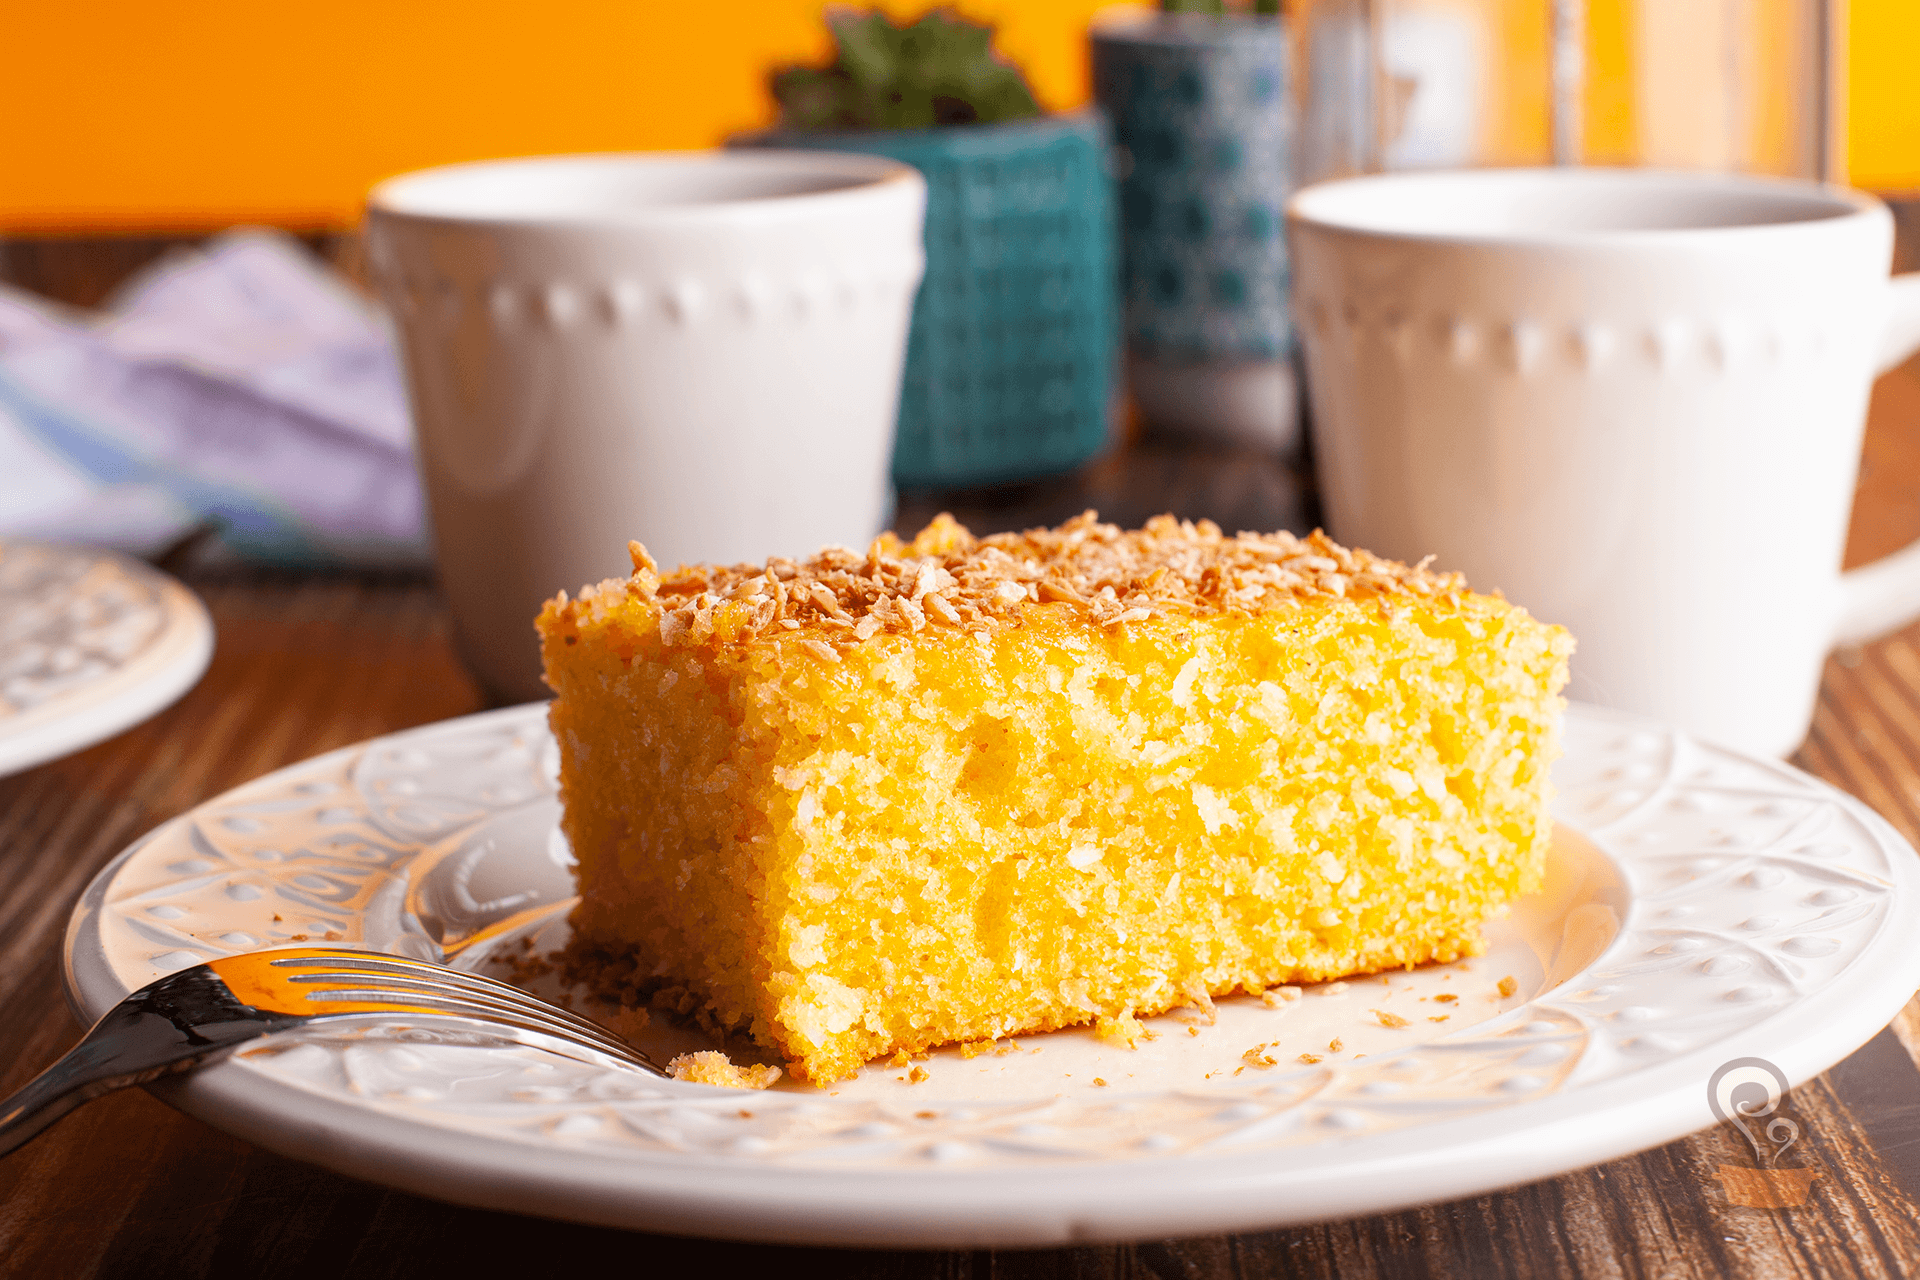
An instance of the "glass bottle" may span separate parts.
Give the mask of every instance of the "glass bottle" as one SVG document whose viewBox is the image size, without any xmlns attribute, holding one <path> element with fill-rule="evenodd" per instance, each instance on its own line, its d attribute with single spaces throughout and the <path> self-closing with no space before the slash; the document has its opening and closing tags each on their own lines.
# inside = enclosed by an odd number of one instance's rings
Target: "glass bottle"
<svg viewBox="0 0 1920 1280">
<path fill-rule="evenodd" d="M 1298 0 L 1294 14 L 1301 117 L 1299 164 L 1307 181 L 1377 170 L 1488 165 L 1595 164 L 1737 171 L 1835 181 L 1844 180 L 1840 109 L 1844 79 L 1844 0 Z"/>
</svg>

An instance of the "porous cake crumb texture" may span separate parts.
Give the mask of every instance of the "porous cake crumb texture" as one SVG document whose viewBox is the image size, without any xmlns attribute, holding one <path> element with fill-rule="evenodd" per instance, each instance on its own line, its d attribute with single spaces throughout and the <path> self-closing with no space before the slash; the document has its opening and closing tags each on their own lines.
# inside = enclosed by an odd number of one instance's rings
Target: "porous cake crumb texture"
<svg viewBox="0 0 1920 1280">
<path fill-rule="evenodd" d="M 675 1057 L 668 1063 L 668 1074 L 675 1079 L 721 1087 L 758 1090 L 768 1088 L 782 1076 L 781 1068 L 769 1065 L 755 1064 L 744 1067 L 737 1065 L 724 1053 L 717 1051 L 700 1051 Z"/>
<path fill-rule="evenodd" d="M 1445 577 L 1308 538 L 1238 535 L 1164 519 L 1129 534 L 1087 516 L 1060 529 L 977 541 L 944 519 L 911 544 L 882 540 L 864 555 L 833 549 L 811 562 L 659 573 L 636 545 L 634 577 L 551 602 L 540 618 L 561 766 L 565 830 L 580 864 L 572 969 L 608 994 L 688 1010 L 780 1050 L 804 1079 L 831 1082 L 878 1055 L 1098 1021 L 1113 1035 L 1138 1017 L 1221 996 L 1475 953 L 1482 919 L 1537 884 L 1548 839 L 1547 776 L 1570 643 L 1564 633 Z"/>
</svg>

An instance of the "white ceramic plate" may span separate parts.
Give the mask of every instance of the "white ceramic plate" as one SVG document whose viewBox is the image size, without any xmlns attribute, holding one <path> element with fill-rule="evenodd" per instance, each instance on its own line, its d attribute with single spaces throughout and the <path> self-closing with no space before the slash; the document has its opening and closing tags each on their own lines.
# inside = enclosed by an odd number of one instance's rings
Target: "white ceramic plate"
<svg viewBox="0 0 1920 1280">
<path fill-rule="evenodd" d="M 214 628 L 200 600 L 178 582 L 138 561 L 100 548 L 0 540 L 0 776 L 18 772 L 96 743 L 145 720 L 181 696 L 199 680 L 211 657 Z"/>
<path fill-rule="evenodd" d="M 1707 1078 L 1730 1058 L 1764 1056 L 1796 1084 L 1843 1057 L 1885 1025 L 1920 982 L 1920 858 L 1863 805 L 1785 765 L 1737 756 L 1613 713 L 1575 706 L 1568 720 L 1549 885 L 1490 928 L 1490 953 L 1470 962 L 1310 989 L 1295 1001 L 1224 1000 L 1212 1026 L 1188 1012 L 1151 1020 L 1159 1037 L 1130 1052 L 1076 1031 L 1028 1037 L 976 1057 L 937 1053 L 922 1084 L 883 1064 L 827 1091 L 791 1086 L 754 1094 L 650 1080 L 468 1035 L 399 1027 L 309 1030 L 154 1088 L 185 1111 L 276 1151 L 442 1199 L 636 1228 L 776 1241 L 916 1245 L 1016 1245 L 1222 1232 L 1383 1210 L 1525 1182 L 1658 1144 L 1710 1124 Z M 569 856 L 555 829 L 554 756 L 540 705 L 447 722 L 342 750 L 255 781 L 162 826 L 126 852 L 91 884 L 69 928 L 68 989 L 88 1019 L 161 973 L 233 951 L 334 934 L 362 944 L 484 967 L 531 935 L 548 947 L 563 937 Z M 686 1033 L 654 1029 L 652 1048 L 669 1055 L 694 1043 Z"/>
</svg>

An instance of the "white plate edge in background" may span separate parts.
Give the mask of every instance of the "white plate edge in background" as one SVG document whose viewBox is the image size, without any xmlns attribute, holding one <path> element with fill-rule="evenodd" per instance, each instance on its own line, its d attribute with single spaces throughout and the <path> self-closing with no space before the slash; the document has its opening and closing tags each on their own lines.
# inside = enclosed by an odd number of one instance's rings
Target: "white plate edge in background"
<svg viewBox="0 0 1920 1280">
<path fill-rule="evenodd" d="M 0 719 L 0 777 L 24 771 L 93 745 L 141 723 L 180 698 L 198 682 L 209 664 L 214 647 L 214 628 L 204 605 L 190 589 L 146 563 L 106 549 L 56 544 L 32 544 L 41 550 L 110 564 L 155 592 L 163 618 L 159 631 L 126 662 L 98 678 L 28 710 Z"/>
</svg>

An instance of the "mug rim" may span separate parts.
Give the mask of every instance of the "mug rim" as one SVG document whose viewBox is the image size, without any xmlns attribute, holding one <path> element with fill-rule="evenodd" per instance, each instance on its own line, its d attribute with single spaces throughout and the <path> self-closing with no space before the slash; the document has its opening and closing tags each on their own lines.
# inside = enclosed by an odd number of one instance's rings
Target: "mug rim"
<svg viewBox="0 0 1920 1280">
<path fill-rule="evenodd" d="M 1635 167 L 1580 166 L 1425 170 L 1376 173 L 1316 182 L 1293 193 L 1283 206 L 1287 223 L 1356 237 L 1480 248 L 1531 246 L 1563 248 L 1641 246 L 1685 243 L 1729 236 L 1807 234 L 1886 216 L 1884 203 L 1867 193 L 1838 185 L 1764 175 Z M 1769 197 L 1779 206 L 1797 199 L 1810 214 L 1761 220 L 1668 226 L 1556 228 L 1549 227 L 1466 229 L 1455 226 L 1420 228 L 1396 210 L 1385 218 L 1336 207 L 1341 198 L 1357 191 L 1405 194 L 1398 207 L 1418 207 L 1421 191 L 1443 185 L 1481 189 L 1513 188 L 1524 182 L 1542 193 L 1582 188 L 1643 193 L 1660 185 L 1695 195 L 1749 196 L 1757 206 Z"/>
<path fill-rule="evenodd" d="M 669 151 L 577 153 L 469 161 L 404 172 L 380 181 L 369 190 L 365 204 L 370 216 L 481 227 L 627 227 L 711 220 L 718 213 L 760 217 L 820 210 L 838 204 L 924 188 L 924 178 L 911 165 L 873 154 L 792 148 L 713 149 Z M 724 169 L 779 176 L 847 180 L 842 184 L 807 190 L 613 207 L 488 208 L 472 202 L 469 187 L 503 175 L 578 174 L 584 171 L 613 174 L 637 171 Z"/>
</svg>

